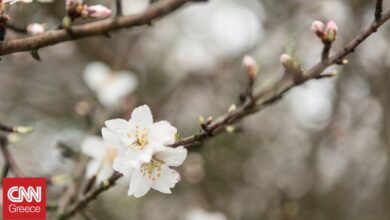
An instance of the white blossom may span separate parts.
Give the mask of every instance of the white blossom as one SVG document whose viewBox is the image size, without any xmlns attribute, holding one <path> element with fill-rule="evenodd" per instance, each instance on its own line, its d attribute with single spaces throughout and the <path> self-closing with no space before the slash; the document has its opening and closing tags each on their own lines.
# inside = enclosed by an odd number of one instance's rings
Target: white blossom
<svg viewBox="0 0 390 220">
<path fill-rule="evenodd" d="M 185 220 L 227 220 L 227 218 L 223 213 L 219 212 L 208 212 L 204 210 L 199 208 L 194 208 L 196 209 L 191 209 L 185 216 Z"/>
<path fill-rule="evenodd" d="M 151 160 L 147 163 L 143 163 L 139 169 L 135 169 L 131 172 L 130 179 L 130 184 L 128 192 L 128 195 L 138 198 L 143 196 L 152 188 L 163 193 L 171 193 L 171 190 L 180 179 L 180 175 L 174 170 L 169 168 L 171 166 L 180 166 L 186 158 L 187 154 L 187 150 L 181 146 L 177 148 L 165 147 L 158 151 L 154 153 Z"/>
<path fill-rule="evenodd" d="M 114 119 L 105 122 L 106 126 L 102 130 L 102 136 L 106 141 L 116 145 L 120 148 L 118 155 L 114 160 L 113 165 L 113 169 L 131 178 L 128 194 L 136 197 L 140 197 L 144 195 L 152 188 L 165 193 L 170 193 L 170 188 L 174 187 L 180 178 L 177 172 L 169 168 L 169 166 L 178 166 L 182 164 L 187 154 L 187 150 L 182 147 L 173 148 L 166 146 L 175 142 L 177 130 L 168 121 L 161 121 L 153 123 L 153 117 L 148 106 L 144 105 L 134 109 L 129 121 L 122 119 Z"/>
<path fill-rule="evenodd" d="M 89 178 L 97 174 L 96 181 L 101 182 L 107 179 L 113 172 L 112 165 L 114 159 L 117 155 L 118 151 L 118 148 L 111 144 L 106 143 L 101 137 L 95 136 L 87 136 L 84 140 L 81 146 L 82 153 L 92 158 L 88 163 L 86 171 L 86 177 Z"/>
<path fill-rule="evenodd" d="M 138 84 L 138 80 L 134 73 L 127 71 L 120 71 L 114 72 L 105 64 L 101 62 L 90 62 L 86 67 L 83 76 L 86 83 L 91 90 L 95 92 L 99 100 L 105 107 L 110 108 L 116 108 L 120 106 L 124 99 L 126 95 L 130 94 L 136 90 Z"/>
</svg>

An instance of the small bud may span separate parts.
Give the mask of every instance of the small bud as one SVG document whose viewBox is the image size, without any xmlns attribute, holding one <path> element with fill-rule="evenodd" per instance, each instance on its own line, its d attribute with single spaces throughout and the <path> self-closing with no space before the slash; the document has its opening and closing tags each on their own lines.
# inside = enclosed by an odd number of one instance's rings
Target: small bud
<svg viewBox="0 0 390 220">
<path fill-rule="evenodd" d="M 336 70 L 334 70 L 329 73 L 333 76 L 336 76 L 338 73 L 338 71 Z"/>
<path fill-rule="evenodd" d="M 65 16 L 63 19 L 62 24 L 64 28 L 69 28 L 72 24 L 72 20 L 69 16 Z"/>
<path fill-rule="evenodd" d="M 293 68 L 294 64 L 294 60 L 287 54 L 282 54 L 280 57 L 280 62 L 287 70 L 288 68 L 288 70 Z"/>
<path fill-rule="evenodd" d="M 36 23 L 32 23 L 27 26 L 27 33 L 30 35 L 37 35 L 41 34 L 45 32 L 45 28 L 44 25 L 43 25 Z"/>
<path fill-rule="evenodd" d="M 300 63 L 287 54 L 282 54 L 280 57 L 280 61 L 284 68 L 286 69 L 287 73 L 292 74 L 293 78 L 296 83 L 300 83 L 303 78 L 302 71 Z"/>
<path fill-rule="evenodd" d="M 323 39 L 324 42 L 326 42 L 330 43 L 335 41 L 338 30 L 338 28 L 335 22 L 333 21 L 329 21 L 326 25 L 325 29 L 325 33 Z"/>
<path fill-rule="evenodd" d="M 236 104 L 235 106 L 234 104 L 230 106 L 228 110 L 229 114 L 230 113 L 236 110 Z"/>
<path fill-rule="evenodd" d="M 27 134 L 32 132 L 33 130 L 33 128 L 31 127 L 26 127 L 20 126 L 15 128 L 15 132 L 19 133 L 20 134 Z"/>
<path fill-rule="evenodd" d="M 343 59 L 341 63 L 344 65 L 348 64 L 349 61 L 347 59 Z"/>
<path fill-rule="evenodd" d="M 206 121 L 205 120 L 203 116 L 199 116 L 199 118 L 198 119 L 200 124 L 202 124 Z"/>
<path fill-rule="evenodd" d="M 243 65 L 244 66 L 249 77 L 254 78 L 257 74 L 258 70 L 258 66 L 256 60 L 252 57 L 248 55 L 247 55 L 245 56 L 244 56 L 242 61 Z"/>
<path fill-rule="evenodd" d="M 324 32 L 325 26 L 323 22 L 319 21 L 314 21 L 311 26 L 311 30 L 312 30 L 314 34 L 320 38 L 322 38 L 324 34 Z"/>
<path fill-rule="evenodd" d="M 110 9 L 102 5 L 92 5 L 94 6 L 90 6 L 86 7 L 88 17 L 93 18 L 105 18 L 110 16 L 112 12 L 111 11 Z"/>
<path fill-rule="evenodd" d="M 227 126 L 225 127 L 227 128 L 225 128 L 228 133 L 234 133 L 235 129 L 235 127 L 231 125 Z"/>
<path fill-rule="evenodd" d="M 213 119 L 212 116 L 209 116 L 207 120 L 207 123 L 211 123 Z"/>
</svg>

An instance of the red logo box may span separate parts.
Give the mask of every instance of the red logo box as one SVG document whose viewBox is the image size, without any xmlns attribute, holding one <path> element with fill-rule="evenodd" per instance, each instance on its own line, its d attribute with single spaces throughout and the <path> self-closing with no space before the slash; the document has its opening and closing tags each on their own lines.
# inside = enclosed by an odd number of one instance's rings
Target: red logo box
<svg viewBox="0 0 390 220">
<path fill-rule="evenodd" d="M 26 219 L 44 220 L 46 217 L 46 178 L 4 178 L 3 185 L 3 220 L 15 220 L 19 219 L 28 220 Z"/>
</svg>

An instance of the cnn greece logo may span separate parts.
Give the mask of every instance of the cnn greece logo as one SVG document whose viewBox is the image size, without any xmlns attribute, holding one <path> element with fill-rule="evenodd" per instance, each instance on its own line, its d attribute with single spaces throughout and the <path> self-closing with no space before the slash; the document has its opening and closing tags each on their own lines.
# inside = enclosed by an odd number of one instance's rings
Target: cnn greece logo
<svg viewBox="0 0 390 220">
<path fill-rule="evenodd" d="M 3 219 L 7 220 L 8 219 L 45 219 L 46 215 L 46 178 L 5 178 L 3 184 Z"/>
<path fill-rule="evenodd" d="M 34 189 L 33 187 L 28 187 L 27 190 L 23 187 L 14 186 L 9 189 L 7 195 L 10 201 L 17 203 L 23 202 L 24 200 L 24 198 L 27 202 L 31 202 L 34 198 L 36 202 L 41 202 L 42 198 L 42 190 L 41 192 L 42 187 L 39 186 Z M 14 196 L 15 192 L 17 192 L 17 196 Z"/>
</svg>

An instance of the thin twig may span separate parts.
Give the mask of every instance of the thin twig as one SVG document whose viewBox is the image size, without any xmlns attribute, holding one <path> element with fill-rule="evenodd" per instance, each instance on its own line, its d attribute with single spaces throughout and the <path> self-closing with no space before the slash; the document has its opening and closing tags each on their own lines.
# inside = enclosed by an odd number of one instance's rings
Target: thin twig
<svg viewBox="0 0 390 220">
<path fill-rule="evenodd" d="M 120 16 L 123 15 L 122 12 L 123 8 L 122 10 L 122 0 L 115 0 L 116 2 L 116 16 Z"/>
<path fill-rule="evenodd" d="M 381 18 L 383 10 L 383 0 L 376 0 L 375 18 L 375 21 L 379 21 Z"/>
</svg>

